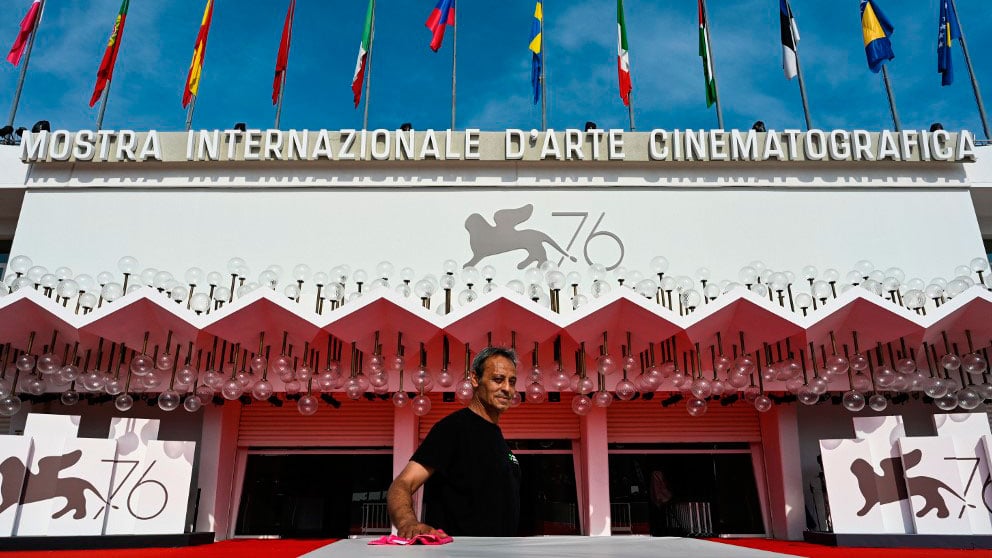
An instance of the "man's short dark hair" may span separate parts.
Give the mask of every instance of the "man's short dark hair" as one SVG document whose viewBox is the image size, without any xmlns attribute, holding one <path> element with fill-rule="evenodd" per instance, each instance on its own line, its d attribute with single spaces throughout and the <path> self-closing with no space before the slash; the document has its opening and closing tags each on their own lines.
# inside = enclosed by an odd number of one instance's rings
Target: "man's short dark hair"
<svg viewBox="0 0 992 558">
<path fill-rule="evenodd" d="M 481 350 L 475 357 L 472 362 L 471 368 L 477 379 L 482 379 L 484 372 L 485 363 L 489 359 L 496 356 L 500 356 L 512 361 L 515 367 L 518 363 L 517 355 L 514 349 L 500 346 L 490 346 Z"/>
</svg>

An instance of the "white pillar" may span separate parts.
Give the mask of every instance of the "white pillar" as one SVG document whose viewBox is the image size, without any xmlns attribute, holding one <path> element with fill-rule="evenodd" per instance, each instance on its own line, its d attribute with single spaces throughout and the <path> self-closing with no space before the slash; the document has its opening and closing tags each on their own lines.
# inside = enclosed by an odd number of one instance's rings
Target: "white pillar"
<svg viewBox="0 0 992 558">
<path fill-rule="evenodd" d="M 200 455 L 197 486 L 200 491 L 200 496 L 196 528 L 198 532 L 214 532 L 216 540 L 224 540 L 229 538 L 236 514 L 233 506 L 235 466 L 241 403 L 228 401 L 222 406 L 207 404 L 202 408 L 204 413 L 200 446 Z"/>
<path fill-rule="evenodd" d="M 582 478 L 577 480 L 580 491 L 585 495 L 578 500 L 585 505 L 579 510 L 582 517 L 583 534 L 594 536 L 611 536 L 611 530 L 607 429 L 607 414 L 606 409 L 594 406 L 590 413 L 580 418 L 580 454 L 578 458 L 581 462 Z"/>
<path fill-rule="evenodd" d="M 805 524 L 805 505 L 800 454 L 797 412 L 796 405 L 775 405 L 770 412 L 759 413 L 762 440 L 771 524 L 769 526 L 770 533 L 775 539 L 801 540 Z"/>
</svg>

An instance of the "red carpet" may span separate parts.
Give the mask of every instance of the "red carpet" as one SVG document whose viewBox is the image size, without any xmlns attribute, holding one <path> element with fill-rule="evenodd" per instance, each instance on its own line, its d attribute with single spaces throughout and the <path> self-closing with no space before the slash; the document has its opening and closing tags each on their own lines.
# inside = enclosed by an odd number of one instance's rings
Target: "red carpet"
<svg viewBox="0 0 992 558">
<path fill-rule="evenodd" d="M 813 558 L 840 558 L 844 557 L 873 558 L 967 558 L 992 557 L 992 550 L 955 550 L 933 549 L 910 549 L 831 547 L 800 542 L 782 541 L 763 539 L 708 539 L 715 542 L 792 555 Z"/>
<path fill-rule="evenodd" d="M 0 552 L 0 556 L 8 558 L 102 558 L 123 556 L 142 558 L 248 558 L 257 556 L 268 558 L 294 558 L 335 541 L 338 539 L 286 540 L 276 539 L 272 540 L 238 539 L 206 545 L 178 548 L 60 551 L 20 551 Z"/>
</svg>

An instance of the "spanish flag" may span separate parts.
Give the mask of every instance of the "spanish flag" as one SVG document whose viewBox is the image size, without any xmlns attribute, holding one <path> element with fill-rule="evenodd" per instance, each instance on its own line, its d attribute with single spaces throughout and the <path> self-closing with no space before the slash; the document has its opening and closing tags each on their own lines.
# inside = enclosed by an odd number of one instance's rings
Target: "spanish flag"
<svg viewBox="0 0 992 558">
<path fill-rule="evenodd" d="M 90 107 L 94 106 L 108 85 L 112 80 L 112 76 L 124 31 L 124 27 L 130 0 L 123 0 L 111 34 L 100 66 L 97 75 L 97 80 L 93 94 L 90 101 Z"/>
<path fill-rule="evenodd" d="M 894 59 L 894 54 L 889 37 L 894 33 L 894 28 L 887 18 L 883 14 L 874 0 L 861 0 L 862 31 L 868 64 L 872 72 L 878 73 L 886 61 Z"/>
<path fill-rule="evenodd" d="M 187 107 L 194 97 L 198 95 L 198 89 L 201 77 L 206 52 L 207 40 L 213 12 L 214 0 L 207 0 L 199 32 L 194 46 L 194 50 L 184 90 L 182 102 L 183 109 Z"/>
</svg>

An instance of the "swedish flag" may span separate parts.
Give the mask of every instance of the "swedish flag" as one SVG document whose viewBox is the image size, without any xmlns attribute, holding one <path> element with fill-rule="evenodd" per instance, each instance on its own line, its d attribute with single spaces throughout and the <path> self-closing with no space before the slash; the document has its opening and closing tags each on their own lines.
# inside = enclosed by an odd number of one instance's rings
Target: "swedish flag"
<svg viewBox="0 0 992 558">
<path fill-rule="evenodd" d="M 536 4 L 530 39 L 529 49 L 532 53 L 532 77 L 533 99 L 534 105 L 540 101 L 541 91 L 541 84 L 543 60 L 543 35 L 542 31 L 543 15 L 543 10 L 542 1 L 538 0 Z"/>
<path fill-rule="evenodd" d="M 938 71 L 942 76 L 942 86 L 953 84 L 952 49 L 952 40 L 960 40 L 961 34 L 960 26 L 954 9 L 948 0 L 941 0 L 939 19 L 938 42 Z"/>
<path fill-rule="evenodd" d="M 886 61 L 893 59 L 894 55 L 889 37 L 894 32 L 894 28 L 878 7 L 874 0 L 862 0 L 860 5 L 861 11 L 863 37 L 869 67 L 872 72 L 878 73 Z"/>
</svg>

